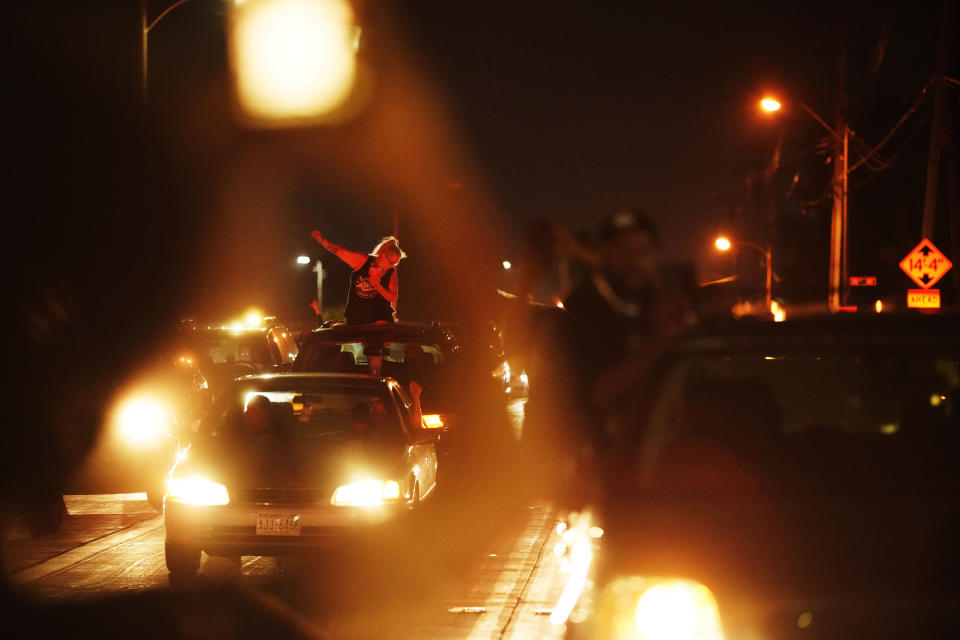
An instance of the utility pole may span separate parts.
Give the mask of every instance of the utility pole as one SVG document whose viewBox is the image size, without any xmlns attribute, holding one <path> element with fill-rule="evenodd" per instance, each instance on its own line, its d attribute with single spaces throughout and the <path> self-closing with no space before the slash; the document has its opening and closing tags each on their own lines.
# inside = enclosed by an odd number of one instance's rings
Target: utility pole
<svg viewBox="0 0 960 640">
<path fill-rule="evenodd" d="M 831 222 L 828 307 L 831 312 L 837 312 L 844 302 L 847 244 L 847 190 L 848 141 L 849 135 L 846 117 L 847 106 L 845 84 L 846 52 L 846 24 L 841 27 L 841 39 L 838 66 L 838 95 L 836 115 L 836 130 L 839 134 L 839 139 L 834 138 L 833 177 L 833 204 Z"/>
<path fill-rule="evenodd" d="M 777 202 L 775 192 L 775 176 L 780 167 L 784 134 L 781 130 L 769 164 L 766 170 L 766 182 L 768 205 L 768 214 L 766 240 L 766 245 L 764 249 L 765 269 L 765 305 L 766 311 L 770 311 L 772 302 L 773 270 L 772 259 L 774 242 L 776 235 Z"/>
<path fill-rule="evenodd" d="M 953 13 L 955 0 L 944 0 L 942 17 L 940 24 L 940 38 L 937 65 L 934 80 L 934 99 L 932 127 L 928 158 L 925 195 L 921 237 L 932 239 L 935 232 L 940 179 L 940 161 L 948 141 L 946 121 L 948 116 L 948 98 L 945 78 L 948 70 L 950 40 L 954 18 Z"/>
<path fill-rule="evenodd" d="M 323 318 L 323 282 L 325 275 L 322 260 L 316 259 L 313 270 L 316 274 L 317 307 L 319 310 L 319 317 L 322 322 Z"/>
<path fill-rule="evenodd" d="M 141 47 L 140 57 L 141 67 L 140 89 L 142 106 L 146 107 L 148 99 L 148 36 L 149 30 L 147 8 L 147 0 L 139 0 L 140 33 Z"/>
</svg>

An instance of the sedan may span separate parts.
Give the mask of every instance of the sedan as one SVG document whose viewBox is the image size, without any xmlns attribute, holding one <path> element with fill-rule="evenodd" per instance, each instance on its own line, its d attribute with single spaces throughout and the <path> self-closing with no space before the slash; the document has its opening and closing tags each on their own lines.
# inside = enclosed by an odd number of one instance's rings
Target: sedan
<svg viewBox="0 0 960 640">
<path fill-rule="evenodd" d="M 350 539 L 361 539 L 403 519 L 434 496 L 438 463 L 434 432 L 421 428 L 418 410 L 399 384 L 391 379 L 349 374 L 269 374 L 239 378 L 220 396 L 191 446 L 170 472 L 164 506 L 166 564 L 172 575 L 196 573 L 203 551 L 215 556 L 280 555 L 305 551 L 321 551 Z"/>
</svg>

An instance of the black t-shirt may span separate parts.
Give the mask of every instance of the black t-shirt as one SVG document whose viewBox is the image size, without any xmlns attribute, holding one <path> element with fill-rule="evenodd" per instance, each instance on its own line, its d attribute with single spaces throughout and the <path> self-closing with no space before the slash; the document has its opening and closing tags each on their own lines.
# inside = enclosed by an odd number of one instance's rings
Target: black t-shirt
<svg viewBox="0 0 960 640">
<path fill-rule="evenodd" d="M 371 268 L 376 260 L 373 256 L 368 256 L 364 264 L 351 273 L 345 315 L 347 324 L 370 324 L 380 321 L 395 322 L 393 305 L 373 287 L 369 277 Z M 394 269 L 388 269 L 381 278 L 381 285 L 387 288 L 393 275 Z"/>
</svg>

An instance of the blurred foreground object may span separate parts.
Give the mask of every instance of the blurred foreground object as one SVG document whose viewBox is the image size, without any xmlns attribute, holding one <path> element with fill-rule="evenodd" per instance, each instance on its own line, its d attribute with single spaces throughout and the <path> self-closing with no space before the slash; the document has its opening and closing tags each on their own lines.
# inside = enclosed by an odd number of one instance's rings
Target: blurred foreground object
<svg viewBox="0 0 960 640">
<path fill-rule="evenodd" d="M 229 24 L 229 47 L 235 105 L 244 119 L 255 125 L 267 127 L 298 126 L 330 118 L 347 100 L 354 86 L 357 68 L 356 57 L 358 28 L 354 25 L 354 14 L 349 4 L 342 0 L 245 0 L 232 6 Z"/>
<path fill-rule="evenodd" d="M 634 402 L 617 416 L 623 427 L 596 498 L 580 508 L 603 533 L 602 538 L 587 539 L 587 529 L 575 525 L 564 546 L 596 559 L 581 575 L 571 573 L 566 592 L 578 595 L 576 605 L 568 601 L 554 623 L 568 624 L 568 638 L 697 638 L 892 637 L 929 638 L 957 637 L 960 627 L 956 614 L 957 465 L 960 330 L 957 316 L 872 314 L 814 315 L 782 322 L 737 321 L 705 326 L 675 342 L 648 374 L 633 380 Z"/>
</svg>

